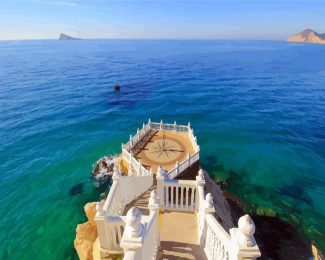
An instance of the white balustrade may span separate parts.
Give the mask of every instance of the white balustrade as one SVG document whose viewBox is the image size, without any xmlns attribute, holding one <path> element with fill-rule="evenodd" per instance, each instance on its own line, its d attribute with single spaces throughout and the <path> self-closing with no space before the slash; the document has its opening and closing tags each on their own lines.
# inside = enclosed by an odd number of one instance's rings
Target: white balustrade
<svg viewBox="0 0 325 260">
<path fill-rule="evenodd" d="M 157 176 L 157 184 L 158 194 L 160 198 L 161 202 L 161 207 L 165 209 L 180 211 L 190 211 L 194 212 L 196 208 L 197 199 L 197 188 L 196 181 L 186 180 L 171 180 L 167 178 L 163 179 Z"/>
<path fill-rule="evenodd" d="M 125 231 L 122 237 L 121 243 L 124 253 L 124 260 L 130 260 L 155 259 L 157 254 L 159 243 L 159 225 L 158 221 L 159 213 L 159 200 L 155 190 L 151 192 L 148 206 L 150 210 L 150 216 L 142 216 L 140 211 L 138 208 L 134 207 L 129 210 L 126 217 L 126 222 Z"/>
<path fill-rule="evenodd" d="M 201 247 L 204 251 L 208 260 L 213 260 L 217 259 L 224 260 L 241 260 L 248 259 L 253 260 L 260 256 L 261 256 L 259 249 L 253 236 L 255 229 L 254 221 L 247 215 L 240 218 L 238 222 L 238 228 L 234 228 L 230 230 L 230 234 L 223 228 L 213 215 L 215 211 L 212 196 L 209 192 L 204 198 L 204 190 L 205 182 L 204 173 L 201 169 L 196 178 L 198 193 L 198 230 L 198 235 Z"/>
<path fill-rule="evenodd" d="M 196 162 L 198 161 L 200 157 L 199 156 L 199 151 L 192 155 L 188 155 L 188 156 L 183 162 L 179 163 L 177 162 L 174 168 L 172 169 L 168 172 L 168 176 L 170 179 L 174 179 L 175 178 L 179 175 L 185 170 L 191 166 Z"/>
<path fill-rule="evenodd" d="M 122 214 L 126 205 L 146 191 L 153 185 L 153 175 L 148 174 L 140 176 L 133 175 L 131 176 L 121 176 L 118 167 L 114 167 L 113 182 L 105 203 L 99 202 L 95 219 L 99 236 L 101 251 L 107 253 L 121 253 L 122 249 L 120 246 L 120 242 L 123 232 L 125 223 L 124 223 Z"/>
</svg>

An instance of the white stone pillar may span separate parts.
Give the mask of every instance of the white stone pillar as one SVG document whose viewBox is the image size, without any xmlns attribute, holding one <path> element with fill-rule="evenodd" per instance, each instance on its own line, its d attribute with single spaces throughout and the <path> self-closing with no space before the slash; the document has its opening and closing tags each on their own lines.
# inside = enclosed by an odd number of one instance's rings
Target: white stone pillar
<svg viewBox="0 0 325 260">
<path fill-rule="evenodd" d="M 131 133 L 130 135 L 130 140 L 129 138 L 130 147 L 130 151 L 133 146 L 133 138 Z"/>
<path fill-rule="evenodd" d="M 177 160 L 175 164 L 176 172 L 176 176 L 180 175 L 179 174 L 179 161 Z"/>
<path fill-rule="evenodd" d="M 114 170 L 112 178 L 113 181 L 118 181 L 121 174 L 120 173 L 119 168 L 117 164 L 115 164 L 114 167 L 113 171 Z"/>
<path fill-rule="evenodd" d="M 204 173 L 202 169 L 200 169 L 197 176 L 196 175 L 197 189 L 198 189 L 197 196 L 198 196 L 196 201 L 199 203 L 196 203 L 197 207 L 196 210 L 200 209 L 198 207 L 202 202 L 203 204 L 204 198 L 204 192 L 205 180 Z"/>
<path fill-rule="evenodd" d="M 157 192 L 158 194 L 160 207 L 163 209 L 165 206 L 164 186 L 165 174 L 161 166 L 159 166 L 157 172 L 156 176 L 157 182 Z"/>
<path fill-rule="evenodd" d="M 141 159 L 139 159 L 139 165 L 138 172 L 138 176 L 142 176 L 142 166 Z"/>
<path fill-rule="evenodd" d="M 100 254 L 104 256 L 112 246 L 110 241 L 108 232 L 107 228 L 108 222 L 107 224 L 104 217 L 105 213 L 103 208 L 104 204 L 104 201 L 101 201 L 97 203 L 96 210 L 97 211 L 95 216 L 94 218 L 94 222 L 95 220 L 99 239 Z"/>
<path fill-rule="evenodd" d="M 202 202 L 203 205 L 200 205 L 199 214 L 199 220 L 198 218 L 199 226 L 199 241 L 202 248 L 205 243 L 207 230 L 207 223 L 205 218 L 207 214 L 213 214 L 215 211 L 213 200 L 211 193 L 208 193 L 205 198 Z"/>
<path fill-rule="evenodd" d="M 231 260 L 241 260 L 245 259 L 254 260 L 262 255 L 257 244 L 254 237 L 255 229 L 255 225 L 253 221 L 250 216 L 247 214 L 239 218 L 238 223 L 238 228 L 234 228 L 230 229 L 231 240 L 230 257 Z"/>
<path fill-rule="evenodd" d="M 131 258 L 126 258 L 124 259 L 140 260 L 142 259 L 143 237 L 145 229 L 143 224 L 141 222 L 141 217 L 142 219 L 141 213 L 139 209 L 135 207 L 133 207 L 127 212 L 126 219 L 126 224 L 124 232 L 121 241 L 120 246 L 123 248 L 125 257 L 129 257 Z"/>
<path fill-rule="evenodd" d="M 159 197 L 157 196 L 157 192 L 154 188 L 154 190 L 152 190 L 150 195 L 148 207 L 150 211 L 150 214 L 156 213 L 156 224 L 155 222 L 156 230 L 156 245 L 158 246 L 160 242 L 159 229 L 159 220 L 158 222 L 159 216 Z"/>
<path fill-rule="evenodd" d="M 160 131 L 164 130 L 163 129 L 163 120 L 161 118 L 160 125 Z"/>
</svg>

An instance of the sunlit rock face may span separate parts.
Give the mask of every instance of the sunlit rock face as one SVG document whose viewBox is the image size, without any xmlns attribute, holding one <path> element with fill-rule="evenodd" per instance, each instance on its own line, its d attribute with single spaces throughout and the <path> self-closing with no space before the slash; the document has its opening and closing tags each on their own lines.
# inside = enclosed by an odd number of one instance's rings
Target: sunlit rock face
<svg viewBox="0 0 325 260">
<path fill-rule="evenodd" d="M 96 202 L 91 202 L 93 203 L 87 203 L 84 208 L 88 221 L 82 224 L 77 225 L 76 232 L 76 237 L 74 241 L 74 246 L 77 252 L 80 259 L 83 260 L 92 260 L 93 258 L 93 245 L 95 241 L 98 236 L 96 225 L 94 219 L 96 212 Z"/>
<path fill-rule="evenodd" d="M 310 29 L 307 29 L 299 33 L 295 34 L 287 39 L 287 41 L 292 42 L 305 42 L 314 43 L 325 44 L 325 34 L 319 34 L 314 31 Z"/>
</svg>

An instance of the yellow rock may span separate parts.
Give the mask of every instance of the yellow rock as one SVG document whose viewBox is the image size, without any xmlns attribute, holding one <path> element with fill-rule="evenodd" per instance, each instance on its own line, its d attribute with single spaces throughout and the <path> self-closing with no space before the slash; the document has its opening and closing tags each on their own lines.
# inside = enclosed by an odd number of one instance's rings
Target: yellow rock
<svg viewBox="0 0 325 260">
<path fill-rule="evenodd" d="M 91 202 L 93 203 L 87 203 L 84 208 L 88 221 L 82 224 L 77 225 L 76 232 L 76 237 L 74 241 L 74 246 L 77 252 L 80 259 L 81 260 L 93 260 L 93 245 L 98 235 L 95 220 L 94 222 L 94 217 L 96 213 L 96 202 Z"/>
</svg>

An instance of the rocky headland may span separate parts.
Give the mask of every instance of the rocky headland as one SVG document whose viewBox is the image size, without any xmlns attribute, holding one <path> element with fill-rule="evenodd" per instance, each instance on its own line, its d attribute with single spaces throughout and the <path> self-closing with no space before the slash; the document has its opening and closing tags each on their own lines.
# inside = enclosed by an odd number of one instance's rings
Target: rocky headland
<svg viewBox="0 0 325 260">
<path fill-rule="evenodd" d="M 321 34 L 318 33 L 310 29 L 307 29 L 299 33 L 295 34 L 287 39 L 288 42 L 299 42 L 312 43 L 325 44 L 325 33 Z"/>
<path fill-rule="evenodd" d="M 59 37 L 59 40 L 82 40 L 79 38 L 72 37 L 66 34 L 62 33 L 61 33 Z"/>
</svg>

